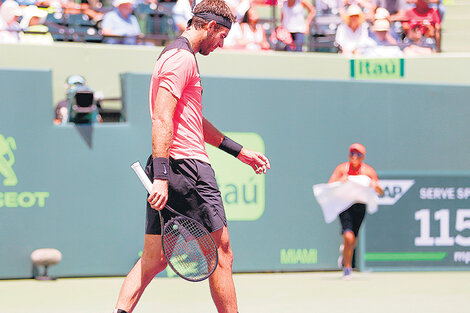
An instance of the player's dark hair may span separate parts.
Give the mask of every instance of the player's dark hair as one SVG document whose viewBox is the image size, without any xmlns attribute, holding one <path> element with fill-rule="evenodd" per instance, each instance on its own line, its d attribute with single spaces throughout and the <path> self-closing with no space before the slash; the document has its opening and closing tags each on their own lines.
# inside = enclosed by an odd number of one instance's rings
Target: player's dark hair
<svg viewBox="0 0 470 313">
<path fill-rule="evenodd" d="M 242 19 L 241 23 L 248 23 L 249 18 L 248 15 L 249 17 L 249 12 L 251 8 L 247 10 L 244 15 Z"/>
<path fill-rule="evenodd" d="M 219 16 L 231 22 L 233 24 L 236 20 L 229 7 L 224 0 L 204 0 L 194 7 L 193 12 L 194 15 L 198 13 L 211 13 Z M 192 26 L 196 29 L 200 29 L 210 22 L 210 19 L 209 21 L 198 16 L 193 16 L 193 18 L 188 21 L 188 27 Z M 222 27 L 221 25 L 217 24 L 217 27 Z"/>
</svg>

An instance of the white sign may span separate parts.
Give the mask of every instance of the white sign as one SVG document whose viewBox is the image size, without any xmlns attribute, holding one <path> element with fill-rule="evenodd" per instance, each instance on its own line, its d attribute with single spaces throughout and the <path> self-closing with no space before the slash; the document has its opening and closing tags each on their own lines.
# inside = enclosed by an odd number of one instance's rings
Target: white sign
<svg viewBox="0 0 470 313">
<path fill-rule="evenodd" d="M 415 182 L 414 180 L 380 180 L 380 185 L 384 192 L 383 196 L 380 196 L 378 202 L 379 205 L 393 205 L 413 186 Z"/>
</svg>

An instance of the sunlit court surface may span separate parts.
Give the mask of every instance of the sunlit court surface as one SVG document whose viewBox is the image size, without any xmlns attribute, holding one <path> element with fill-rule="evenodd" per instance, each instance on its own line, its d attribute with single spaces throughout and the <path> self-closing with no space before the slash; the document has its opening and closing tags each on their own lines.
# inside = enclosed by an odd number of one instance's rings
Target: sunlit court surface
<svg viewBox="0 0 470 313">
<path fill-rule="evenodd" d="M 339 271 L 328 272 L 245 274 L 234 275 L 240 313 L 269 312 L 299 312 L 334 313 L 338 312 L 385 313 L 392 312 L 409 313 L 468 313 L 470 294 L 470 272 L 394 272 L 354 273 L 351 280 L 343 280 Z M 54 281 L 14 280 L 0 280 L 0 313 L 7 313 L 108 313 L 112 311 L 123 277 L 110 278 L 61 278 Z M 179 313 L 188 312 L 208 313 L 217 312 L 211 300 L 207 281 L 200 283 L 190 283 L 178 278 L 156 278 L 150 284 L 134 312 L 138 313 L 169 312 Z"/>
</svg>

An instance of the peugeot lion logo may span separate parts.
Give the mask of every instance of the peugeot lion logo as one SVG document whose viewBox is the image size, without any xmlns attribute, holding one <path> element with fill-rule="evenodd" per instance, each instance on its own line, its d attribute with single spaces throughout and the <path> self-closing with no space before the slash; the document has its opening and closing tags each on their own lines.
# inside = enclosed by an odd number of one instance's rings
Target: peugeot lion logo
<svg viewBox="0 0 470 313">
<path fill-rule="evenodd" d="M 13 137 L 6 138 L 0 133 L 0 175 L 4 176 L 3 185 L 6 186 L 16 186 L 18 182 L 17 177 L 12 167 L 15 162 L 15 158 L 14 155 L 13 150 L 16 150 L 16 143 Z"/>
</svg>

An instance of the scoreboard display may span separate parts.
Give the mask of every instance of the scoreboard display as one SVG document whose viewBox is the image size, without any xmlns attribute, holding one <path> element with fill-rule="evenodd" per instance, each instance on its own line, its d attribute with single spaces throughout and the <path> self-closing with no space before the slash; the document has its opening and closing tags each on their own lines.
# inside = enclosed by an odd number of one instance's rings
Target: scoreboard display
<svg viewBox="0 0 470 313">
<path fill-rule="evenodd" d="M 381 185 L 384 190 L 384 194 L 379 201 L 379 210 L 375 214 L 366 216 L 365 222 L 360 234 L 360 266 L 362 270 L 470 270 L 470 176 L 410 175 L 406 176 L 381 178 Z"/>
</svg>

